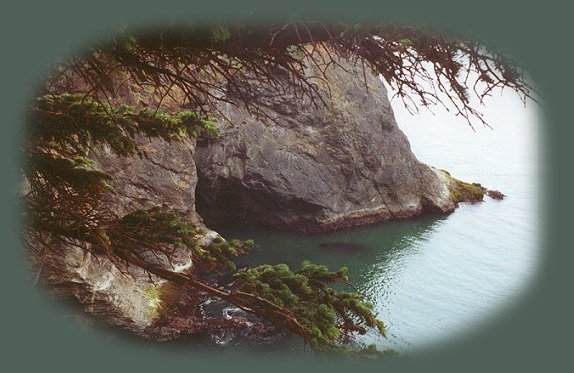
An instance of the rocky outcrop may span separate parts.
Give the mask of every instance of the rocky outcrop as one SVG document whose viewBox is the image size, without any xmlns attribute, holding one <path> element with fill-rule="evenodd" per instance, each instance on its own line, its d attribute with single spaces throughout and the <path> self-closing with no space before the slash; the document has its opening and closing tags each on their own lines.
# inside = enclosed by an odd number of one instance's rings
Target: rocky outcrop
<svg viewBox="0 0 574 373">
<path fill-rule="evenodd" d="M 199 222 L 200 220 L 195 211 L 195 190 L 197 182 L 197 173 L 194 161 L 195 140 L 185 140 L 181 142 L 168 142 L 158 139 L 140 138 L 138 139 L 140 150 L 146 154 L 142 157 L 123 157 L 111 152 L 106 146 L 95 150 L 96 167 L 111 175 L 113 179 L 110 183 L 114 189 L 115 193 L 109 196 L 108 200 L 115 213 L 119 216 L 141 209 L 147 209 L 157 206 L 162 206 L 167 209 L 179 212 L 193 221 Z"/>
<path fill-rule="evenodd" d="M 503 200 L 506 196 L 497 190 L 490 190 L 478 183 L 469 183 L 455 178 L 447 171 L 438 169 L 431 167 L 438 177 L 442 184 L 446 185 L 450 194 L 451 201 L 457 206 L 460 202 L 473 203 L 481 202 L 484 200 L 484 196 L 486 195 L 495 200 Z"/>
<path fill-rule="evenodd" d="M 431 168 L 417 160 L 410 148 L 409 142 L 397 125 L 383 83 L 369 71 L 364 74 L 360 64 L 338 61 L 339 65 L 332 64 L 327 70 L 329 84 L 322 80 L 315 81 L 326 104 L 314 105 L 308 97 L 297 97 L 293 94 L 273 95 L 262 87 L 256 87 L 252 98 L 267 116 L 264 120 L 253 116 L 246 108 L 227 105 L 219 107 L 227 120 L 220 121 L 222 135 L 219 140 L 199 143 L 196 152 L 196 161 L 199 173 L 197 210 L 207 222 L 230 217 L 252 218 L 260 222 L 290 230 L 309 232 L 324 231 L 390 219 L 403 219 L 429 212 L 448 212 L 455 209 L 448 188 Z M 318 68 L 308 61 L 308 75 L 319 75 Z M 278 79 L 283 78 L 278 70 Z"/>
<path fill-rule="evenodd" d="M 84 310 L 106 324 L 119 326 L 137 335 L 146 337 L 158 317 L 162 301 L 158 292 L 164 281 L 154 276 L 150 277 L 142 270 L 131 266 L 121 271 L 103 255 L 93 254 L 82 248 L 70 245 L 65 247 L 59 246 L 57 251 L 45 250 L 33 254 L 34 267 L 41 283 L 46 287 L 49 292 L 59 298 L 76 300 L 83 306 Z M 183 270 L 191 268 L 191 259 L 182 251 L 175 262 L 176 268 Z"/>
<path fill-rule="evenodd" d="M 407 139 L 397 126 L 384 86 L 378 78 L 367 72 L 365 80 L 360 66 L 340 61 L 341 66 L 328 67 L 329 85 L 320 79 L 316 82 L 327 105 L 313 105 L 310 99 L 289 94 L 277 96 L 260 86 L 250 93 L 260 109 L 275 119 L 271 121 L 254 117 L 244 108 L 223 104 L 218 108 L 228 121 L 220 120 L 221 137 L 215 140 L 189 141 L 173 143 L 143 138 L 138 140 L 146 156 L 125 158 L 112 153 L 105 147 L 91 150 L 98 167 L 112 176 L 115 193 L 109 196 L 108 204 L 118 216 L 155 206 L 179 211 L 201 225 L 200 215 L 209 219 L 246 217 L 287 229 L 309 232 L 330 230 L 389 219 L 402 219 L 429 212 L 448 212 L 454 209 L 452 194 L 457 187 L 450 175 L 420 163 L 412 153 Z M 37 248 L 30 254 L 36 275 L 53 292 L 59 296 L 78 300 L 86 310 L 108 324 L 120 326 L 138 335 L 161 341 L 201 330 L 207 319 L 197 314 L 201 298 L 194 292 L 175 290 L 160 279 L 149 275 L 140 269 L 131 267 L 124 274 L 103 255 L 87 251 L 79 246 L 54 243 L 49 250 Z M 132 105 L 154 106 L 161 99 L 143 91 L 141 87 L 117 83 L 118 101 Z M 191 271 L 193 267 L 189 253 L 181 250 L 174 262 L 160 264 L 181 271 Z M 172 111 L 179 111 L 180 102 L 176 93 L 162 101 Z M 81 90 L 85 88 L 78 79 L 69 79 L 76 87 L 55 86 L 58 91 Z M 208 245 L 217 234 L 207 229 L 202 244 Z M 310 65 L 307 74 L 317 74 L 316 68 Z M 119 75 L 117 82 L 127 81 Z"/>
<path fill-rule="evenodd" d="M 164 290 L 165 281 L 134 266 L 118 269 L 105 255 L 88 251 L 89 247 L 68 245 L 64 246 L 60 243 L 55 243 L 48 249 L 41 246 L 32 254 L 35 270 L 41 282 L 53 293 L 61 298 L 73 298 L 83 305 L 85 311 L 108 324 L 119 326 L 141 336 L 162 340 L 172 338 L 186 330 L 179 324 L 177 334 L 161 315 L 170 303 L 178 303 L 183 296 L 191 314 L 186 316 L 188 324 L 194 320 L 194 313 L 200 297 L 189 297 L 189 291 L 182 291 L 175 296 L 173 290 L 167 298 Z M 179 211 L 198 222 L 194 209 L 196 172 L 193 160 L 193 143 L 189 142 L 174 144 L 156 140 L 152 141 L 141 139 L 141 143 L 147 154 L 144 158 L 135 157 L 125 158 L 112 154 L 105 148 L 97 149 L 97 167 L 113 176 L 111 184 L 115 192 L 108 197 L 108 205 L 118 217 L 137 210 L 160 206 Z M 180 249 L 170 262 L 158 257 L 156 264 L 177 271 L 189 271 L 193 269 L 190 252 Z M 206 245 L 218 234 L 207 229 L 205 238 L 199 241 Z M 171 318 L 181 324 L 181 319 Z M 193 329 L 188 325 L 188 331 Z"/>
<path fill-rule="evenodd" d="M 165 281 L 134 266 L 119 269 L 103 254 L 89 251 L 87 246 L 64 245 L 56 242 L 34 247 L 30 257 L 35 275 L 48 290 L 61 298 L 69 298 L 77 300 L 87 312 L 107 324 L 119 326 L 141 336 L 160 340 L 173 338 L 186 331 L 196 330 L 201 324 L 197 323 L 192 327 L 197 306 L 201 298 L 195 294 L 190 296 L 190 291 L 165 292 Z M 113 177 L 110 183 L 115 192 L 106 196 L 106 204 L 116 216 L 122 216 L 135 211 L 159 206 L 180 212 L 191 220 L 202 224 L 195 211 L 195 189 L 197 182 L 197 174 L 193 158 L 195 146 L 195 140 L 169 143 L 163 140 L 140 137 L 138 141 L 144 157 L 122 157 L 115 154 L 106 146 L 90 149 L 90 157 L 96 161 L 95 167 Z M 123 78 L 118 75 L 116 91 L 120 94 L 114 101 L 137 106 L 150 106 L 155 104 L 159 98 L 141 91 L 140 87 L 128 86 Z M 155 264 L 177 271 L 190 271 L 194 268 L 189 251 L 179 249 L 170 263 L 160 257 Z M 183 301 L 188 309 L 186 327 L 177 316 L 164 317 L 165 310 Z M 84 89 L 81 79 L 66 79 L 67 83 L 72 82 L 73 86 L 56 86 L 56 91 L 64 92 Z M 216 233 L 207 229 L 202 243 L 207 246 Z M 168 97 L 166 103 L 174 111 L 180 110 L 179 103 Z M 170 322 L 178 324 L 177 328 L 170 326 Z"/>
</svg>

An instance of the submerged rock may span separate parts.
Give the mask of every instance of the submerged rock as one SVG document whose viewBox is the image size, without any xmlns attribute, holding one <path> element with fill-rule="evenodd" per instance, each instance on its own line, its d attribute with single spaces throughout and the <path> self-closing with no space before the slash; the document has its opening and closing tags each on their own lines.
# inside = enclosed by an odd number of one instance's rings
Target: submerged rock
<svg viewBox="0 0 574 373">
<path fill-rule="evenodd" d="M 319 246 L 321 250 L 332 252 L 351 253 L 355 253 L 359 251 L 364 250 L 366 247 L 362 245 L 358 244 L 344 242 L 336 241 L 334 242 L 325 242 L 320 244 Z"/>
<path fill-rule="evenodd" d="M 290 230 L 308 232 L 327 231 L 390 219 L 403 219 L 429 212 L 451 212 L 455 207 L 447 187 L 430 167 L 418 161 L 412 152 L 407 138 L 398 127 L 383 82 L 368 70 L 364 80 L 361 65 L 339 60 L 340 66 L 333 64 L 326 69 L 329 83 L 317 79 L 318 86 L 327 106 L 315 105 L 307 98 L 287 93 L 281 96 L 273 95 L 261 86 L 256 89 L 252 100 L 275 121 L 256 119 L 245 108 L 222 104 L 221 109 L 228 121 L 220 120 L 222 137 L 218 140 L 198 143 L 195 157 L 199 174 L 197 209 L 204 219 L 210 220 L 249 217 L 266 224 Z M 318 68 L 308 61 L 308 75 L 318 74 Z"/>
</svg>

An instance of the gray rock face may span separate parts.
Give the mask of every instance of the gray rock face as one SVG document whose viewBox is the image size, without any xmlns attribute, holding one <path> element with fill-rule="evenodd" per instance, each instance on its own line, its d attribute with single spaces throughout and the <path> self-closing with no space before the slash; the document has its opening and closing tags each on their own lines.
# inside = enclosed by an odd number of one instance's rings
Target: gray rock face
<svg viewBox="0 0 574 373">
<path fill-rule="evenodd" d="M 254 118 L 245 108 L 222 104 L 221 110 L 230 121 L 220 121 L 222 137 L 217 140 L 198 144 L 195 157 L 199 174 L 197 210 L 207 222 L 223 217 L 250 217 L 261 222 L 291 230 L 310 232 L 330 230 L 389 219 L 407 218 L 427 212 L 448 212 L 454 209 L 447 187 L 431 169 L 417 160 L 411 151 L 408 140 L 397 125 L 383 83 L 368 71 L 364 80 L 362 68 L 349 62 L 338 61 L 342 67 L 331 65 L 327 70 L 329 84 L 321 80 L 316 80 L 326 105 L 313 105 L 310 99 L 287 94 L 273 97 L 262 86 L 256 89 L 253 97 L 259 107 L 275 120 Z M 317 67 L 309 66 L 307 74 L 318 74 Z"/>
<path fill-rule="evenodd" d="M 86 312 L 105 324 L 118 326 L 140 336 L 147 337 L 159 316 L 162 303 L 158 290 L 166 282 L 154 276 L 150 277 L 140 269 L 131 266 L 126 270 L 120 271 L 106 256 L 90 253 L 79 247 L 59 247 L 57 251 L 48 251 L 38 252 L 33 255 L 34 266 L 41 282 L 49 292 L 59 298 L 77 300 Z M 189 269 L 192 263 L 188 254 L 181 252 L 175 263 L 176 267 L 181 270 Z"/>
<path fill-rule="evenodd" d="M 195 145 L 194 141 L 170 143 L 142 138 L 138 140 L 148 157 L 120 158 L 104 147 L 92 151 L 98 167 L 112 176 L 116 194 L 109 197 L 109 204 L 118 216 L 159 205 L 181 212 L 201 223 L 196 211 L 209 218 L 247 216 L 268 224 L 299 231 L 322 231 L 388 219 L 411 217 L 429 211 L 447 212 L 454 208 L 447 185 L 448 177 L 417 161 L 404 134 L 398 129 L 383 85 L 374 75 L 366 74 L 367 90 L 360 67 L 340 61 L 344 68 L 333 66 L 327 69 L 331 84 L 316 80 L 328 106 L 314 106 L 309 99 L 288 94 L 277 96 L 259 86 L 253 93 L 261 109 L 277 119 L 273 122 L 255 119 L 245 108 L 222 104 L 220 109 L 230 121 L 221 121 L 222 138 Z M 191 316 L 161 317 L 163 280 L 149 276 L 138 268 L 129 268 L 130 275 L 123 274 L 103 255 L 93 254 L 74 246 L 59 247 L 52 250 L 35 250 L 30 257 L 40 280 L 59 296 L 77 299 L 88 312 L 109 324 L 120 326 L 142 336 L 160 340 L 178 337 L 183 331 L 201 327 Z M 152 106 L 159 100 L 134 87 L 119 85 L 119 101 L 134 105 L 142 104 Z M 193 267 L 189 253 L 181 251 L 175 263 L 175 270 L 186 271 Z M 188 294 L 179 299 L 170 299 L 194 311 L 198 297 Z M 202 241 L 206 246 L 218 234 L 209 230 Z M 174 111 L 178 110 L 177 98 L 167 103 Z M 316 68 L 309 67 L 308 74 L 317 74 Z"/>
<path fill-rule="evenodd" d="M 97 163 L 97 167 L 111 175 L 113 179 L 110 183 L 116 193 L 109 196 L 109 204 L 117 215 L 121 216 L 139 209 L 147 209 L 157 206 L 163 206 L 168 209 L 180 212 L 191 220 L 200 221 L 195 211 L 195 189 L 197 182 L 197 174 L 194 159 L 195 140 L 168 143 L 160 139 L 152 139 L 140 137 L 138 141 L 141 150 L 145 152 L 146 157 L 120 157 L 105 147 L 97 149 L 94 157 Z"/>
<path fill-rule="evenodd" d="M 67 245 L 63 247 L 61 243 L 53 243 L 47 250 L 42 244 L 35 248 L 30 256 L 35 275 L 48 290 L 61 298 L 69 298 L 77 300 L 87 312 L 107 324 L 119 326 L 141 336 L 157 339 L 166 339 L 177 335 L 164 321 L 160 328 L 156 323 L 162 314 L 162 308 L 166 300 L 161 295 L 165 281 L 155 276 L 150 276 L 140 268 L 132 266 L 120 270 L 103 254 L 87 252 L 86 247 Z M 96 167 L 112 176 L 110 183 L 116 192 L 106 196 L 107 204 L 118 217 L 139 210 L 160 206 L 183 213 L 187 217 L 200 223 L 200 219 L 195 212 L 195 187 L 197 183 L 197 175 L 193 157 L 195 140 L 168 143 L 160 139 L 151 139 L 140 137 L 138 141 L 146 156 L 141 158 L 118 156 L 105 146 L 93 149 L 90 155 L 96 162 Z M 120 95 L 116 101 L 133 105 L 153 105 L 157 98 L 119 82 L 126 81 L 119 76 L 117 82 Z M 180 249 L 171 263 L 159 257 L 157 264 L 178 271 L 191 271 L 192 263 L 190 252 Z M 73 87 L 60 88 L 61 92 L 83 87 L 82 80 L 75 79 Z M 210 231 L 206 236 L 204 244 L 209 244 L 214 232 Z M 180 110 L 175 102 L 170 102 L 172 111 Z"/>
<path fill-rule="evenodd" d="M 33 264 L 40 280 L 52 293 L 61 298 L 71 298 L 77 300 L 88 313 L 108 324 L 119 326 L 141 336 L 157 339 L 165 339 L 174 334 L 163 324 L 161 329 L 155 327 L 155 323 L 161 315 L 163 301 L 161 289 L 165 281 L 134 266 L 119 269 L 103 254 L 89 252 L 84 248 L 68 245 L 55 244 L 53 249 L 39 249 L 32 254 Z M 111 154 L 106 148 L 100 149 L 95 157 L 98 168 L 112 175 L 113 179 L 110 183 L 117 192 L 109 196 L 109 205 L 119 217 L 137 210 L 161 206 L 180 211 L 192 218 L 196 217 L 194 206 L 195 187 L 197 180 L 193 157 L 193 142 L 170 144 L 156 140 L 152 141 L 141 139 L 142 145 L 148 155 L 147 158 L 130 157 L 126 158 Z M 193 268 L 190 252 L 180 249 L 171 263 L 159 258 L 156 264 L 179 271 L 189 271 Z M 162 335 L 163 330 L 169 331 L 169 335 Z"/>
</svg>

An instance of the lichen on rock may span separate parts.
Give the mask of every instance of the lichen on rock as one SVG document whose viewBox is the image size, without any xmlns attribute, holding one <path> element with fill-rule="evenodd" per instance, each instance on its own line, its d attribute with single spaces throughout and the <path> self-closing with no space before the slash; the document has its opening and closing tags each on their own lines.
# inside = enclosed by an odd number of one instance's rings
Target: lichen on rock
<svg viewBox="0 0 574 373">
<path fill-rule="evenodd" d="M 434 168 L 433 169 L 437 175 L 448 188 L 452 202 L 457 205 L 462 202 L 472 203 L 481 202 L 484 200 L 485 194 L 493 199 L 502 199 L 507 196 L 496 190 L 490 190 L 478 183 L 471 183 L 460 180 L 452 176 L 448 171 Z"/>
<path fill-rule="evenodd" d="M 159 316 L 160 310 L 162 306 L 161 289 L 161 285 L 151 285 L 145 289 L 144 292 L 147 298 L 148 298 L 149 312 L 151 319 L 155 319 Z"/>
</svg>

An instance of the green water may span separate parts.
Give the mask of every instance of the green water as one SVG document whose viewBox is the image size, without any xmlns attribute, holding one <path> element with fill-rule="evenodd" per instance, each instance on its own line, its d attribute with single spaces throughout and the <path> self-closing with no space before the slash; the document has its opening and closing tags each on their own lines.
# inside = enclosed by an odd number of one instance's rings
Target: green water
<svg viewBox="0 0 574 373">
<path fill-rule="evenodd" d="M 389 222 L 327 234 L 309 235 L 286 233 L 267 228 L 248 226 L 236 222 L 212 227 L 227 238 L 255 239 L 257 245 L 250 256 L 244 259 L 245 264 L 286 263 L 295 268 L 305 259 L 332 267 L 348 266 L 353 284 L 375 305 L 380 318 L 386 323 L 389 334 L 387 340 L 373 333 L 360 338 L 366 343 L 376 343 L 379 347 L 408 351 L 429 346 L 486 325 L 490 319 L 501 313 L 524 294 L 536 273 L 538 257 L 538 220 L 536 118 L 532 109 L 524 109 L 514 97 L 503 96 L 490 102 L 484 112 L 494 130 L 478 126 L 475 133 L 464 122 L 447 113 L 439 113 L 435 116 L 423 113 L 415 117 L 406 114 L 397 103 L 393 104 L 399 124 L 410 140 L 413 151 L 421 161 L 450 171 L 453 176 L 467 181 L 478 182 L 492 189 L 498 189 L 508 196 L 504 201 L 495 201 L 488 198 L 481 204 L 463 205 L 449 216 L 427 216 L 412 220 Z"/>
</svg>

